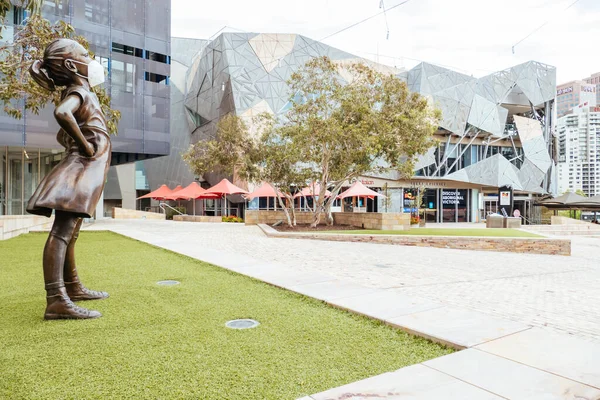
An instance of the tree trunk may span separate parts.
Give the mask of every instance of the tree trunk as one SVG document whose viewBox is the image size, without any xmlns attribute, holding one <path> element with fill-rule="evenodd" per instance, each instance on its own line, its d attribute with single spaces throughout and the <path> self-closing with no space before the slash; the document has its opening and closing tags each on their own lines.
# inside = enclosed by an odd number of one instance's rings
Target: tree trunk
<svg viewBox="0 0 600 400">
<path fill-rule="evenodd" d="M 276 186 L 273 185 L 271 186 L 275 188 L 278 201 L 283 210 L 287 220 L 288 226 L 291 227 L 293 226 L 292 223 L 289 212 L 286 206 L 285 206 L 279 193 Z"/>
<path fill-rule="evenodd" d="M 292 220 L 293 226 L 296 226 L 297 224 L 296 212 L 295 211 L 294 201 L 293 197 L 290 197 L 291 210 L 292 216 Z"/>
<path fill-rule="evenodd" d="M 333 203 L 334 203 L 337 196 L 346 179 L 342 181 L 337 183 L 336 183 L 334 188 L 331 194 L 331 197 L 327 200 L 326 205 L 326 211 L 327 225 L 331 226 L 332 225 L 334 224 L 334 219 L 332 215 L 331 208 Z"/>
<path fill-rule="evenodd" d="M 313 198 L 314 208 L 313 221 L 310 227 L 315 229 L 319 224 L 322 212 L 324 207 L 323 208 L 327 188 L 326 184 L 325 179 L 322 179 L 320 183 L 320 190 L 318 200 L 314 201 L 315 197 L 314 196 L 314 185 L 313 188 Z"/>
</svg>

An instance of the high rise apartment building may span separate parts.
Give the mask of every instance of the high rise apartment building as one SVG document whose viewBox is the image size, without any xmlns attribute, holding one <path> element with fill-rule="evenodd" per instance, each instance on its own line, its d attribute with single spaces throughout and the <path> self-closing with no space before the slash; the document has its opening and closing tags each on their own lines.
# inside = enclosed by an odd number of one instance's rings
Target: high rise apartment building
<svg viewBox="0 0 600 400">
<path fill-rule="evenodd" d="M 562 84 L 557 87 L 557 94 L 556 98 L 557 110 L 557 114 L 558 118 L 562 117 L 573 112 L 574 109 L 581 107 L 592 107 L 598 105 L 598 98 L 597 100 L 598 91 L 596 85 L 587 82 L 587 80 L 577 80 Z"/>
<path fill-rule="evenodd" d="M 591 84 L 595 86 L 596 94 L 596 104 L 600 106 L 600 72 L 598 72 L 593 74 L 589 77 L 585 79 L 585 83 Z"/>
<path fill-rule="evenodd" d="M 581 191 L 588 196 L 600 195 L 600 107 L 578 107 L 570 114 L 559 118 L 557 123 L 558 149 L 558 184 L 560 193 L 567 191 Z"/>
</svg>

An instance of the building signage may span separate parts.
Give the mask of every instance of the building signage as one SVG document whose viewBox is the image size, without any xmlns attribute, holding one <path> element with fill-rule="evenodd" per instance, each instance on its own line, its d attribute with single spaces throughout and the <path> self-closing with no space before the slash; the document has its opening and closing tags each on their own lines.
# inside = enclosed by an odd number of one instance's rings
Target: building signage
<svg viewBox="0 0 600 400">
<path fill-rule="evenodd" d="M 411 187 L 416 188 L 422 187 L 427 188 L 437 188 L 446 187 L 448 183 L 444 182 L 426 181 L 411 181 L 410 183 Z"/>
<path fill-rule="evenodd" d="M 572 86 L 570 87 L 562 88 L 557 90 L 557 95 L 560 95 L 568 93 L 572 93 L 573 92 L 573 88 Z"/>
<path fill-rule="evenodd" d="M 503 206 L 510 206 L 511 204 L 510 199 L 511 195 L 510 191 L 501 191 L 500 194 L 500 205 Z"/>
<path fill-rule="evenodd" d="M 360 182 L 364 185 L 374 185 L 374 181 L 372 180 L 365 179 L 361 179 Z"/>
<path fill-rule="evenodd" d="M 445 205 L 449 205 L 464 204 L 465 201 L 463 193 L 455 191 L 442 191 L 442 204 Z"/>
<path fill-rule="evenodd" d="M 595 91 L 595 87 L 593 86 L 581 86 L 581 91 L 583 92 L 587 92 L 594 93 Z"/>
</svg>

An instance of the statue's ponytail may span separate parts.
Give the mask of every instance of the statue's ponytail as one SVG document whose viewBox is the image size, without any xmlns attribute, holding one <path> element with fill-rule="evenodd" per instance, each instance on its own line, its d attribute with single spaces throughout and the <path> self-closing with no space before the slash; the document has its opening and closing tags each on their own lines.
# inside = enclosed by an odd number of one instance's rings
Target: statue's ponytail
<svg viewBox="0 0 600 400">
<path fill-rule="evenodd" d="M 44 63 L 40 60 L 36 60 L 29 68 L 29 72 L 30 74 L 37 84 L 50 91 L 54 91 L 56 87 L 53 79 L 49 76 L 47 71 L 44 67 Z"/>
</svg>

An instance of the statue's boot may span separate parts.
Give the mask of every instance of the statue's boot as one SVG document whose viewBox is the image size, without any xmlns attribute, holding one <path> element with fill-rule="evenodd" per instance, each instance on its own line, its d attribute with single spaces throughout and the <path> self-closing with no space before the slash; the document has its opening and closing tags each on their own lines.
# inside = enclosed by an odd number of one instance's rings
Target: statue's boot
<svg viewBox="0 0 600 400">
<path fill-rule="evenodd" d="M 99 291 L 94 291 L 86 288 L 79 280 L 75 260 L 75 245 L 78 238 L 83 219 L 79 218 L 75 226 L 72 237 L 68 244 L 65 258 L 63 275 L 64 277 L 66 291 L 71 300 L 76 301 L 105 299 L 110 296 L 107 292 Z"/>
<path fill-rule="evenodd" d="M 74 301 L 92 300 L 96 300 L 108 298 L 109 294 L 106 292 L 100 291 L 96 291 L 88 289 L 80 282 L 75 272 L 74 280 L 70 282 L 65 282 L 66 291 L 70 299 Z"/>
<path fill-rule="evenodd" d="M 46 284 L 47 298 L 47 306 L 44 317 L 46 320 L 69 319 L 92 319 L 101 317 L 101 313 L 97 311 L 85 309 L 74 304 L 68 296 L 63 282 L 57 282 L 55 283 Z"/>
</svg>

